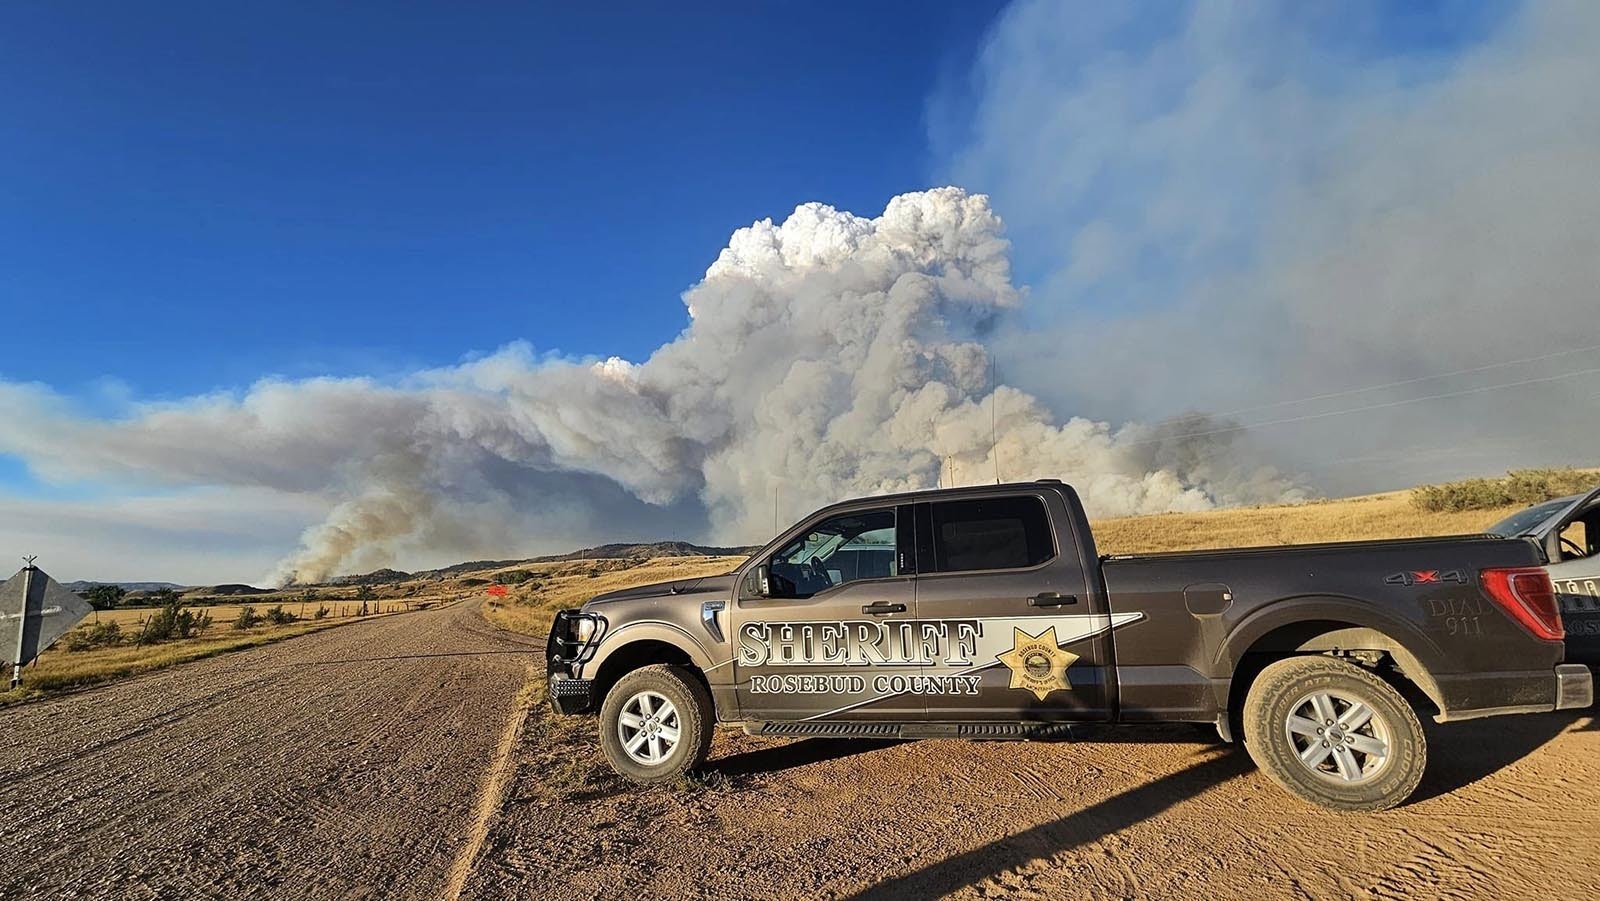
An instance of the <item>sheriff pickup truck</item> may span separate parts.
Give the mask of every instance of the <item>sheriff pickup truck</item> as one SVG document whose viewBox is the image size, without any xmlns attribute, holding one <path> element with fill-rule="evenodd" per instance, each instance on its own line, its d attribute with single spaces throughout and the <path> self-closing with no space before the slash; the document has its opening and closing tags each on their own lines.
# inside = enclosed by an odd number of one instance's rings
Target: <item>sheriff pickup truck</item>
<svg viewBox="0 0 1600 901">
<path fill-rule="evenodd" d="M 1562 623 L 1541 547 L 1532 540 L 1491 535 L 1100 557 L 1076 491 L 1057 480 L 870 497 L 831 505 L 806 518 L 726 575 L 644 586 L 605 594 L 556 615 L 547 641 L 550 702 L 563 714 L 598 713 L 601 746 L 616 771 L 641 783 L 672 779 L 704 763 L 715 723 L 740 723 L 749 734 L 829 737 L 1016 739 L 1069 737 L 1073 723 L 1191 722 L 1213 725 L 1224 741 L 1242 740 L 1255 762 L 1282 787 L 1308 801 L 1339 810 L 1382 810 L 1406 800 L 1422 778 L 1427 750 L 1418 712 L 1440 721 L 1585 707 L 1593 702 L 1590 670 L 1565 663 Z"/>
</svg>

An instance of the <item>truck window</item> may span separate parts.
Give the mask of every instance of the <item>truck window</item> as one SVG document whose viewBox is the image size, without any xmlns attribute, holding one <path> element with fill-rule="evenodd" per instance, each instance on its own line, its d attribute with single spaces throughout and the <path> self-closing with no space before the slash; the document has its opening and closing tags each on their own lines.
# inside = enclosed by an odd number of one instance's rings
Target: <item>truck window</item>
<svg viewBox="0 0 1600 901">
<path fill-rule="evenodd" d="M 896 512 L 891 508 L 849 513 L 833 517 L 813 526 L 774 555 L 769 565 L 773 597 L 804 598 L 844 583 L 866 579 L 898 576 Z"/>
<path fill-rule="evenodd" d="M 1047 513 L 1042 501 L 1036 497 L 1012 497 L 932 503 L 931 510 L 935 561 L 932 572 L 953 572 L 1026 568 L 1045 562 L 1054 556 L 1055 550 Z"/>
</svg>

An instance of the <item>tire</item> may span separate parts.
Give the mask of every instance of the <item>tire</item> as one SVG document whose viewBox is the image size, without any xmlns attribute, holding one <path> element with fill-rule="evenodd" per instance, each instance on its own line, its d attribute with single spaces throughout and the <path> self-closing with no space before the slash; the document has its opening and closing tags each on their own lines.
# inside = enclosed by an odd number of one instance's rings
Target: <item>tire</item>
<svg viewBox="0 0 1600 901">
<path fill-rule="evenodd" d="M 707 757 L 714 727 L 714 708 L 706 688 L 693 674 L 678 666 L 652 665 L 627 673 L 610 688 L 600 709 L 599 724 L 601 745 L 610 764 L 620 775 L 640 783 L 674 781 L 699 767 Z"/>
<path fill-rule="evenodd" d="M 1318 805 L 1339 811 L 1376 811 L 1391 808 L 1405 801 L 1417 788 L 1426 766 L 1426 738 L 1417 716 L 1397 690 L 1371 672 L 1349 662 L 1325 656 L 1301 656 L 1278 661 L 1266 667 L 1251 684 L 1242 710 L 1246 749 L 1262 771 L 1290 793 Z"/>
</svg>

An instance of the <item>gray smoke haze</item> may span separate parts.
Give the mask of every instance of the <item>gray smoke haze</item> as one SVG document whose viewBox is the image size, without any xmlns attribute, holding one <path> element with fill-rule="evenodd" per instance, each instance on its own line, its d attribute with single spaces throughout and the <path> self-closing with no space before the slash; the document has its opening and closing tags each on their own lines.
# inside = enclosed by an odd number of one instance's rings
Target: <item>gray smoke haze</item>
<svg viewBox="0 0 1600 901">
<path fill-rule="evenodd" d="M 991 32 L 971 81 L 943 93 L 931 106 L 947 179 L 991 194 L 1010 225 L 1021 280 L 1033 286 L 1028 308 L 994 345 L 1008 378 L 1054 408 L 1089 416 L 1157 420 L 1190 409 L 1226 412 L 1578 349 L 1530 363 L 1237 414 L 1276 461 L 1336 495 L 1529 465 L 1600 463 L 1600 178 L 1600 5 L 1578 2 L 1529 3 L 1497 19 L 1488 7 L 1454 9 L 1482 19 L 1465 45 L 1383 54 L 1359 49 L 1383 43 L 1375 8 L 1361 4 L 1071 4 L 1018 2 Z M 1096 335 L 1087 353 L 1059 354 L 1062 336 Z"/>
<path fill-rule="evenodd" d="M 1059 420 L 1037 398 L 1013 387 L 992 388 L 984 341 L 1024 300 L 1012 282 L 1002 223 L 983 196 L 945 188 L 899 196 L 874 220 L 808 203 L 779 225 L 765 220 L 736 232 L 700 282 L 684 294 L 691 324 L 645 361 L 538 359 L 525 344 L 391 385 L 360 378 L 262 382 L 241 395 L 197 398 L 110 421 L 66 414 L 62 400 L 39 387 L 7 386 L 0 406 L 38 426 L 0 441 L 50 479 L 135 478 L 181 487 L 224 486 L 315 496 L 331 508 L 273 575 L 302 582 L 424 555 L 499 555 L 527 548 L 532 541 L 570 545 L 593 533 L 615 538 L 642 530 L 735 543 L 768 538 L 775 515 L 784 520 L 841 497 L 934 486 L 941 478 L 966 483 L 1051 476 L 1071 479 L 1098 515 L 1117 515 L 1299 497 L 1295 484 L 1233 448 L 1237 434 L 1186 440 L 1190 426 L 1120 427 L 1078 418 Z"/>
</svg>

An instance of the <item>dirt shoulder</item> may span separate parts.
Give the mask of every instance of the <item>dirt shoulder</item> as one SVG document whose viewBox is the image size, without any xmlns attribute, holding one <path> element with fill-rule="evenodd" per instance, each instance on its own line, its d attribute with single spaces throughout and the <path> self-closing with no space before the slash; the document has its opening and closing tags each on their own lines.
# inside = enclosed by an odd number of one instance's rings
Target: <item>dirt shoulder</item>
<svg viewBox="0 0 1600 901">
<path fill-rule="evenodd" d="M 1433 761 L 1415 801 L 1380 815 L 1335 815 L 1290 798 L 1253 768 L 1243 750 L 1214 744 L 1189 727 L 1087 728 L 1076 741 L 1059 743 L 871 742 L 824 739 L 776 740 L 719 732 L 708 775 L 697 784 L 644 790 L 623 783 L 602 763 L 589 719 L 560 718 L 539 707 L 526 725 L 511 790 L 466 886 L 466 898 L 605 898 L 625 885 L 631 894 L 671 897 L 1340 897 L 1594 897 L 1600 894 L 1600 852 L 1589 839 L 1600 825 L 1600 727 L 1590 716 L 1539 715 L 1429 727 Z"/>
</svg>

